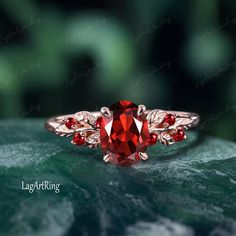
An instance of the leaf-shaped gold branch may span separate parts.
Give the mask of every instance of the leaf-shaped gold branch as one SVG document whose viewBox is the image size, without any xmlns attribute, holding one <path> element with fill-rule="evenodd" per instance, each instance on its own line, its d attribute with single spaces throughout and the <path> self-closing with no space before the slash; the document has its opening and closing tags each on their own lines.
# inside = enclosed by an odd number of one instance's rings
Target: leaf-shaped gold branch
<svg viewBox="0 0 236 236">
<path fill-rule="evenodd" d="M 100 144 L 100 135 L 99 131 L 95 131 L 95 132 L 88 136 L 87 135 L 86 142 L 86 146 L 90 147 L 91 148 L 98 147 Z"/>
<path fill-rule="evenodd" d="M 82 112 L 77 112 L 75 115 L 76 120 L 84 126 L 88 126 L 86 127 L 90 126 L 91 128 L 94 127 L 95 127 L 96 122 L 97 118 L 91 113 L 86 111 L 80 111 Z"/>
<path fill-rule="evenodd" d="M 67 137 L 71 136 L 76 132 L 95 132 L 96 117 L 91 113 L 86 111 L 81 111 L 83 112 L 79 112 L 73 115 L 69 115 L 62 120 L 61 119 L 59 124 L 55 129 L 55 134 L 60 135 L 58 136 L 63 136 Z M 70 117 L 75 118 L 77 122 L 71 129 L 67 128 L 65 124 L 66 119 Z"/>
<path fill-rule="evenodd" d="M 162 125 L 164 117 L 168 114 L 166 112 L 158 109 L 156 109 L 151 111 L 150 111 L 147 116 L 146 118 L 148 122 L 149 128 L 150 131 L 153 132 L 161 131 L 165 130 L 166 126 L 164 125 Z"/>
</svg>

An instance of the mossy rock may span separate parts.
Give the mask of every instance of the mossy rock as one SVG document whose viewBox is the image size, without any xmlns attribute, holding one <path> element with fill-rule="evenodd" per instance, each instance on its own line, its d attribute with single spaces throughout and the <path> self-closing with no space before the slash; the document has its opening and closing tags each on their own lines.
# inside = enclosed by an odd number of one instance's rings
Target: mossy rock
<svg viewBox="0 0 236 236">
<path fill-rule="evenodd" d="M 188 132 L 188 140 L 169 146 L 156 145 L 149 149 L 149 160 L 127 168 L 102 163 L 102 152 L 98 149 L 78 148 L 70 144 L 69 139 L 56 137 L 44 130 L 43 120 L 34 120 L 23 120 L 0 121 L 0 169 L 1 179 L 0 186 L 1 190 L 0 199 L 0 235 L 48 235 L 52 236 L 67 235 L 158 235 L 162 236 L 171 235 L 179 236 L 192 235 L 236 235 L 236 143 L 201 135 L 195 132 Z M 60 192 L 38 190 L 31 193 L 22 189 L 22 182 L 29 183 L 48 181 L 60 184 Z"/>
</svg>

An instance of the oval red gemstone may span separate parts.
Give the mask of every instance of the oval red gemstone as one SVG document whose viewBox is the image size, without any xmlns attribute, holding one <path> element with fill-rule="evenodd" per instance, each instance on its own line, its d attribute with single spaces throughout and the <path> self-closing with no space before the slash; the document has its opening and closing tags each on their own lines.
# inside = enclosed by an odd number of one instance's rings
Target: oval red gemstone
<svg viewBox="0 0 236 236">
<path fill-rule="evenodd" d="M 183 130 L 184 129 L 178 129 L 177 131 L 173 136 L 174 140 L 177 141 L 181 141 L 185 139 L 185 134 Z"/>
<path fill-rule="evenodd" d="M 110 106 L 111 116 L 107 117 L 103 116 L 101 121 L 100 128 L 100 134 L 101 148 L 105 154 L 110 154 L 111 156 L 110 162 L 115 164 L 124 165 L 128 166 L 139 160 L 138 155 L 139 152 L 144 152 L 148 144 L 149 136 L 148 127 L 148 123 L 144 114 L 138 116 L 137 114 L 138 106 L 130 101 L 120 101 Z"/>
<path fill-rule="evenodd" d="M 158 137 L 158 135 L 154 133 L 150 133 L 149 135 L 149 139 L 148 144 L 151 145 L 152 145 L 156 144 Z"/>
<path fill-rule="evenodd" d="M 67 118 L 65 122 L 65 126 L 69 129 L 71 129 L 72 126 L 76 125 L 76 119 L 72 117 L 68 117 L 70 118 Z"/>
<path fill-rule="evenodd" d="M 75 133 L 73 137 L 73 142 L 77 145 L 81 145 L 85 144 L 85 138 L 83 135 L 82 137 L 80 133 Z"/>
<path fill-rule="evenodd" d="M 172 114 L 167 114 L 164 118 L 164 122 L 165 122 L 170 125 L 173 125 L 175 123 L 175 119 L 176 120 L 174 115 Z"/>
<path fill-rule="evenodd" d="M 99 117 L 96 121 L 96 127 L 99 128 L 101 127 L 102 119 L 102 117 Z"/>
</svg>

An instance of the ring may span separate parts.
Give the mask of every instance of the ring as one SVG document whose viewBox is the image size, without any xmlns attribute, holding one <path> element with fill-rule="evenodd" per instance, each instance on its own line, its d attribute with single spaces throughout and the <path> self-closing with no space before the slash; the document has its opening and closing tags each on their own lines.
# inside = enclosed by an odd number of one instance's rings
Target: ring
<svg viewBox="0 0 236 236">
<path fill-rule="evenodd" d="M 199 124 L 200 118 L 198 114 L 187 112 L 162 110 L 158 109 L 151 110 L 147 110 L 144 105 L 137 105 L 130 101 L 122 100 L 108 107 L 102 107 L 100 111 L 91 112 L 85 111 L 80 111 L 74 114 L 64 115 L 51 118 L 45 122 L 45 128 L 57 135 L 65 137 L 73 136 L 71 143 L 78 146 L 86 146 L 92 148 L 101 147 L 104 155 L 102 161 L 124 166 L 129 166 L 141 160 L 147 160 L 148 156 L 146 152 L 146 148 L 158 142 L 165 145 L 170 145 L 188 138 L 183 130 L 195 127 Z"/>
</svg>

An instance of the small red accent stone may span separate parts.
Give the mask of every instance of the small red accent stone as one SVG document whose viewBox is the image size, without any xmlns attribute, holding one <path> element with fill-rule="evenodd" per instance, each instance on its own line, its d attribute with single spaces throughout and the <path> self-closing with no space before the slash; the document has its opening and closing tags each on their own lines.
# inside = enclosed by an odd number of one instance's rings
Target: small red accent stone
<svg viewBox="0 0 236 236">
<path fill-rule="evenodd" d="M 72 129 L 70 128 L 76 124 L 76 119 L 72 117 L 68 117 L 70 118 L 67 118 L 65 122 L 65 126 L 69 129 Z"/>
<path fill-rule="evenodd" d="M 178 129 L 176 133 L 171 137 L 173 137 L 175 141 L 180 141 L 184 140 L 185 134 L 182 128 L 180 129 Z"/>
<path fill-rule="evenodd" d="M 149 136 L 148 145 L 152 145 L 156 144 L 158 136 L 158 135 L 154 133 L 150 133 Z"/>
<path fill-rule="evenodd" d="M 101 127 L 102 119 L 102 117 L 99 117 L 96 121 L 96 127 L 99 128 Z"/>
<path fill-rule="evenodd" d="M 73 138 L 73 142 L 77 145 L 83 145 L 85 142 L 85 138 L 83 135 L 82 137 L 80 133 L 75 133 Z"/>
<path fill-rule="evenodd" d="M 167 114 L 164 118 L 164 122 L 165 122 L 170 125 L 170 126 L 174 124 L 176 119 L 175 120 L 175 116 L 172 114 Z"/>
</svg>

